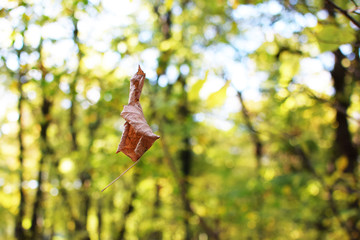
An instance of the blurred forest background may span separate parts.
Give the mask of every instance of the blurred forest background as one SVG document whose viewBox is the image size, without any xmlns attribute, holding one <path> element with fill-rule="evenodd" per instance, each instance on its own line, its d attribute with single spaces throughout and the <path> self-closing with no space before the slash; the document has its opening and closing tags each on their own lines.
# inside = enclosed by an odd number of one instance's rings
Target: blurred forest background
<svg viewBox="0 0 360 240">
<path fill-rule="evenodd" d="M 360 7 L 359 0 L 151 0 L 1 0 L 0 5 L 0 158 L 0 239 L 92 239 L 287 239 L 360 239 L 359 182 L 360 112 Z M 136 73 L 139 63 L 147 76 L 141 100 L 147 121 L 160 138 L 135 167 L 104 192 L 99 191 L 133 163 L 123 153 L 115 155 L 123 129 L 124 120 L 119 116 L 123 105 L 127 104 L 130 78 Z"/>
</svg>

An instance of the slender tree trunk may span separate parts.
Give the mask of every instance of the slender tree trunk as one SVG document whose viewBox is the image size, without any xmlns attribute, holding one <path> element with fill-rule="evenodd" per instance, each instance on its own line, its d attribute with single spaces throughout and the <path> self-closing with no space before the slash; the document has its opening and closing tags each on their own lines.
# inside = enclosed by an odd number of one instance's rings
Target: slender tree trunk
<svg viewBox="0 0 360 240">
<path fill-rule="evenodd" d="M 73 80 L 70 84 L 70 88 L 71 104 L 69 111 L 69 125 L 71 136 L 72 149 L 73 151 L 77 151 L 78 150 L 77 137 L 77 131 L 75 126 L 76 120 L 76 94 L 76 89 L 78 77 L 80 76 L 80 72 L 81 52 L 80 45 L 78 35 L 78 31 L 77 22 L 78 22 L 74 16 L 73 17 L 73 24 L 74 28 L 73 35 L 73 40 L 77 46 L 78 48 L 78 65 Z"/>
<path fill-rule="evenodd" d="M 40 122 L 40 142 L 39 140 L 41 156 L 39 162 L 38 176 L 37 178 L 38 186 L 33 206 L 33 210 L 31 222 L 31 226 L 30 231 L 31 239 L 40 239 L 43 233 L 44 209 L 43 204 L 44 198 L 43 185 L 45 173 L 44 166 L 45 168 L 45 161 L 52 152 L 48 139 L 47 131 L 51 121 L 51 115 L 50 113 L 52 105 L 52 102 L 47 95 L 46 90 L 46 85 L 45 78 L 47 71 L 42 63 L 41 48 L 42 44 L 42 40 L 41 38 L 38 50 L 40 54 L 39 63 L 39 70 L 41 70 L 41 76 L 42 96 L 42 100 Z"/>
<path fill-rule="evenodd" d="M 19 129 L 18 133 L 19 151 L 18 162 L 19 160 L 19 190 L 20 196 L 19 211 L 16 217 L 15 228 L 15 235 L 18 240 L 21 240 L 26 239 L 25 230 L 22 226 L 22 221 L 25 215 L 25 194 L 22 182 L 24 181 L 23 174 L 24 166 L 23 168 L 24 154 L 23 131 L 24 130 L 23 121 L 23 103 L 24 99 L 23 90 L 23 85 L 22 80 L 23 74 L 19 73 L 18 84 L 18 89 L 19 93 L 18 104 L 18 111 L 19 115 L 18 122 Z"/>
<path fill-rule="evenodd" d="M 187 195 L 188 191 L 189 185 L 188 179 L 191 173 L 193 158 L 192 149 L 190 141 L 190 136 L 187 130 L 185 128 L 183 132 L 182 144 L 182 148 L 179 153 L 179 160 L 180 158 L 182 168 L 181 168 L 184 181 L 183 186 L 184 184 L 184 189 L 185 193 L 183 194 Z M 178 109 L 179 120 L 181 121 L 180 124 L 186 128 L 186 120 L 190 117 L 190 111 L 189 109 L 186 88 L 186 79 L 180 75 L 178 80 L 181 85 L 183 90 L 182 95 Z M 185 231 L 185 239 L 189 240 L 193 238 L 192 237 L 191 227 L 189 223 L 189 219 L 192 214 L 191 210 L 184 204 L 185 215 L 184 219 Z"/>
<path fill-rule="evenodd" d="M 257 131 L 255 129 L 251 121 L 247 108 L 243 99 L 241 91 L 237 91 L 237 94 L 239 98 L 241 105 L 241 111 L 247 127 L 250 133 L 250 135 L 252 142 L 254 146 L 254 153 L 256 160 L 256 166 L 258 175 L 260 171 L 262 166 L 263 148 L 263 144 L 261 141 Z"/>
<path fill-rule="evenodd" d="M 355 146 L 354 146 L 349 128 L 346 112 L 350 104 L 351 93 L 347 87 L 351 83 L 347 83 L 346 78 L 347 70 L 342 66 L 341 62 L 344 57 L 341 52 L 338 50 L 334 52 L 335 58 L 335 64 L 331 73 L 333 80 L 335 91 L 335 104 L 339 106 L 343 111 L 336 110 L 336 121 L 335 140 L 333 146 L 334 155 L 330 167 L 331 172 L 335 171 L 336 161 L 341 157 L 346 157 L 347 165 L 343 172 L 351 177 L 350 179 L 338 184 L 344 185 L 348 192 L 347 194 L 356 196 L 348 202 L 348 209 L 358 212 L 359 208 L 359 198 L 355 193 L 355 188 L 357 184 L 357 173 L 358 165 L 357 161 L 358 155 L 358 151 Z M 360 230 L 358 226 L 360 219 L 357 213 L 346 220 L 346 228 L 350 239 L 354 240 L 360 238 Z"/>
<path fill-rule="evenodd" d="M 155 184 L 155 200 L 153 204 L 153 213 L 151 218 L 153 222 L 153 225 L 156 226 L 160 216 L 159 215 L 159 210 L 161 206 L 160 191 L 161 187 L 157 181 Z M 154 227 L 150 234 L 145 238 L 149 240 L 155 239 L 158 240 L 161 240 L 163 237 L 161 230 L 159 228 L 155 227 Z"/>
<path fill-rule="evenodd" d="M 76 89 L 79 78 L 81 74 L 80 67 L 82 59 L 83 54 L 81 48 L 81 44 L 79 38 L 78 20 L 75 16 L 75 8 L 71 16 L 74 29 L 73 32 L 73 40 L 76 45 L 78 49 L 77 57 L 78 63 L 72 82 L 70 84 L 70 88 L 71 106 L 69 110 L 69 122 L 68 122 L 71 135 L 71 143 L 72 151 L 79 151 L 78 138 L 77 140 L 78 132 L 76 128 L 77 114 L 76 115 L 77 108 L 76 99 L 77 93 Z M 78 206 L 80 214 L 78 218 L 76 218 L 75 227 L 76 235 L 81 237 L 78 238 L 80 239 L 86 240 L 90 239 L 89 234 L 86 227 L 87 225 L 88 213 L 91 203 L 91 199 L 88 193 L 91 181 L 91 177 L 88 171 L 88 169 L 83 166 L 79 170 L 79 177 L 81 181 L 82 185 L 80 192 L 80 201 L 78 201 L 79 205 Z M 94 140 L 90 136 L 90 142 Z"/>
<path fill-rule="evenodd" d="M 97 210 L 98 226 L 98 230 L 97 228 L 98 236 L 98 240 L 101 240 L 102 228 L 102 200 L 100 197 L 97 202 L 98 203 L 97 206 Z"/>
<path fill-rule="evenodd" d="M 123 214 L 123 218 L 122 216 L 123 222 L 118 232 L 117 240 L 125 240 L 126 228 L 126 224 L 127 220 L 130 215 L 134 210 L 134 207 L 133 202 L 136 198 L 137 194 L 136 191 L 135 186 L 134 184 L 134 189 L 132 190 L 128 204 L 125 208 L 125 212 Z M 134 177 L 137 178 L 136 174 Z"/>
<path fill-rule="evenodd" d="M 335 64 L 334 68 L 331 72 L 333 79 L 334 86 L 335 90 L 335 97 L 336 105 L 340 106 L 343 111 L 336 110 L 336 123 L 337 123 L 335 143 L 334 148 L 335 152 L 335 156 L 340 157 L 338 156 L 345 155 L 347 158 L 348 162 L 347 166 L 345 170 L 346 173 L 355 174 L 357 170 L 357 160 L 358 152 L 352 141 L 352 138 L 350 133 L 349 128 L 346 112 L 350 104 L 350 99 L 351 93 L 346 88 L 346 70 L 341 64 L 341 62 L 344 57 L 339 49 L 335 53 Z"/>
<path fill-rule="evenodd" d="M 21 54 L 25 49 L 24 36 L 27 29 L 27 25 L 28 24 L 24 23 L 24 29 L 20 33 L 23 39 L 22 38 L 23 43 L 21 49 L 17 50 L 16 49 L 16 53 L 19 65 L 20 66 L 17 75 L 17 79 L 18 93 L 19 95 L 18 100 L 18 104 L 17 109 L 19 114 L 18 123 L 19 130 L 18 132 L 19 154 L 18 158 L 19 164 L 19 190 L 20 196 L 19 211 L 15 221 L 15 237 L 20 240 L 26 239 L 28 238 L 27 233 L 22 226 L 22 222 L 24 218 L 25 214 L 25 210 L 26 200 L 25 192 L 23 187 L 24 175 L 24 127 L 23 110 L 24 98 L 23 84 L 27 82 L 25 77 L 26 73 L 26 67 L 21 64 L 20 60 Z"/>
<path fill-rule="evenodd" d="M 37 178 L 38 186 L 35 199 L 33 206 L 33 211 L 30 231 L 31 235 L 31 239 L 36 239 L 41 238 L 42 233 L 43 229 L 43 191 L 42 187 L 44 179 L 44 170 L 45 160 L 49 154 L 49 149 L 48 145 L 47 132 L 50 122 L 50 109 L 52 104 L 50 100 L 47 99 L 45 95 L 43 97 L 43 101 L 41 109 L 42 117 L 40 125 L 41 126 L 40 135 L 40 145 L 41 155 L 39 163 L 38 177 Z"/>
<path fill-rule="evenodd" d="M 250 134 L 250 136 L 252 143 L 254 147 L 254 153 L 256 161 L 256 172 L 259 183 L 262 180 L 260 172 L 262 167 L 263 149 L 263 144 L 261 140 L 260 139 L 259 135 L 254 126 L 250 118 L 249 112 L 243 99 L 241 91 L 237 91 L 237 93 L 239 100 L 241 104 L 241 111 L 246 125 Z M 259 216 L 259 220 L 256 226 L 257 238 L 259 239 L 263 239 L 264 237 L 264 223 L 261 215 L 264 203 L 264 198 L 262 194 L 259 194 L 256 198 L 256 202 L 257 208 L 256 206 Z"/>
<path fill-rule="evenodd" d="M 354 240 L 360 238 L 360 229 L 359 225 L 360 219 L 359 214 L 359 208 L 360 200 L 357 192 L 358 178 L 357 174 L 358 168 L 358 164 L 357 160 L 358 156 L 358 151 L 352 141 L 352 137 L 349 128 L 347 110 L 350 105 L 351 94 L 353 81 L 357 81 L 356 77 L 359 73 L 358 69 L 354 69 L 352 76 L 349 74 L 351 70 L 346 69 L 342 64 L 344 57 L 339 49 L 332 53 L 334 54 L 335 60 L 334 67 L 331 73 L 335 93 L 334 97 L 335 101 L 336 117 L 335 121 L 336 125 L 335 135 L 335 139 L 333 143 L 333 156 L 329 164 L 328 173 L 331 174 L 336 171 L 336 162 L 340 157 L 344 157 L 346 159 L 347 165 L 343 171 L 343 176 L 345 175 L 348 177 L 342 179 L 329 188 L 330 204 L 334 212 L 339 216 L 339 220 L 343 228 L 347 231 L 349 239 Z M 348 211 L 353 211 L 356 213 L 346 219 L 342 219 L 337 206 L 336 202 L 333 197 L 333 192 L 336 187 L 346 188 L 348 196 L 352 196 L 348 202 L 346 207 Z M 324 2 L 324 9 L 329 13 L 329 21 L 335 24 L 336 22 L 336 11 L 341 11 L 339 12 L 351 20 L 347 12 L 341 9 L 331 1 L 328 0 Z M 358 57 L 359 53 L 355 51 L 355 66 L 359 66 Z M 353 47 L 358 50 L 358 45 Z M 355 76 L 355 80 L 351 78 Z"/>
<path fill-rule="evenodd" d="M 69 214 L 70 219 L 75 225 L 75 229 L 82 229 L 81 224 L 73 209 L 73 206 L 71 205 L 70 196 L 68 192 L 64 186 L 62 185 L 63 179 L 62 175 L 57 171 L 57 177 L 59 181 L 60 184 L 59 189 L 60 196 L 62 197 L 64 206 L 67 211 Z M 70 239 L 74 238 L 75 234 L 73 231 L 67 233 L 70 235 L 68 235 Z M 58 169 L 59 165 L 59 160 L 57 159 L 54 165 L 54 169 Z"/>
<path fill-rule="evenodd" d="M 208 235 L 209 239 L 219 239 L 218 232 L 214 231 L 209 226 L 205 220 L 194 212 L 190 205 L 190 202 L 187 196 L 189 182 L 187 180 L 191 173 L 191 170 L 193 158 L 189 132 L 185 133 L 182 140 L 183 147 L 179 152 L 179 159 L 181 162 L 181 175 L 180 175 L 168 150 L 164 134 L 162 134 L 161 140 L 165 156 L 176 180 L 179 187 L 184 210 L 184 218 L 185 234 L 184 238 L 187 240 L 192 238 L 191 227 L 190 229 L 189 218 L 193 215 L 197 215 L 201 226 Z M 161 14 L 159 10 L 159 6 L 155 6 L 154 11 L 159 19 L 159 26 L 164 40 L 170 39 L 172 35 L 171 28 L 172 30 L 172 12 L 170 8 L 165 14 Z M 186 83 L 186 79 L 180 75 L 178 81 L 182 86 L 183 91 L 182 93 L 182 98 L 178 108 L 179 117 L 182 125 L 184 125 L 186 121 L 191 115 L 187 100 Z M 171 50 L 161 52 L 158 62 L 157 74 L 159 79 L 161 75 L 164 75 L 170 60 L 172 54 Z M 166 94 L 170 96 L 173 85 L 168 83 Z M 181 4 L 184 8 L 188 1 L 182 1 Z M 163 116 L 161 120 L 168 121 Z M 154 92 L 157 93 L 157 88 Z M 159 130 L 162 131 L 161 127 Z"/>
</svg>

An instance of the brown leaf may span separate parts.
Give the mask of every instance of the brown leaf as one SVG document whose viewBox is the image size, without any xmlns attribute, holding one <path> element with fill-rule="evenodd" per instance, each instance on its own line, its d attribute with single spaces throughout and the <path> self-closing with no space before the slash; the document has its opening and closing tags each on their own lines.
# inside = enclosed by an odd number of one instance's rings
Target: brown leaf
<svg viewBox="0 0 360 240">
<path fill-rule="evenodd" d="M 149 126 L 146 121 L 139 101 L 145 78 L 145 74 L 139 66 L 138 71 L 130 80 L 130 89 L 129 100 L 128 105 L 125 105 L 123 110 L 120 115 L 126 120 L 125 127 L 121 140 L 116 153 L 122 152 L 131 158 L 135 163 L 133 164 L 103 189 L 102 188 L 102 192 L 110 186 L 115 182 L 136 164 L 140 158 L 152 145 L 156 140 L 161 137 L 154 134 Z"/>
<path fill-rule="evenodd" d="M 131 78 L 130 83 L 130 89 L 129 100 L 128 105 L 125 105 L 123 110 L 120 115 L 126 120 L 125 127 L 121 140 L 116 153 L 122 152 L 128 156 L 133 160 L 131 161 L 137 161 L 152 145 L 159 137 L 153 133 L 146 120 L 145 119 L 142 108 L 139 101 L 145 78 L 145 74 L 139 66 L 138 72 Z"/>
</svg>

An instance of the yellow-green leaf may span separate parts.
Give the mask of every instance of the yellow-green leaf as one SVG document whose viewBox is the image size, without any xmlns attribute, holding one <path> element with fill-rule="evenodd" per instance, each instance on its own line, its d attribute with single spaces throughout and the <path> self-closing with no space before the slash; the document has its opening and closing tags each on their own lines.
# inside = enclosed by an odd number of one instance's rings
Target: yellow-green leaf
<svg viewBox="0 0 360 240">
<path fill-rule="evenodd" d="M 226 99 L 226 92 L 228 87 L 230 83 L 230 81 L 227 81 L 223 87 L 219 90 L 218 91 L 211 94 L 210 95 L 206 101 L 206 106 L 210 108 L 219 107 L 223 105 Z"/>
<path fill-rule="evenodd" d="M 316 27 L 316 35 L 318 42 L 319 47 L 321 52 L 329 51 L 333 51 L 335 50 L 341 45 L 348 43 L 350 43 L 356 40 L 355 33 L 350 27 L 340 28 L 339 26 L 331 25 L 321 25 Z"/>
<path fill-rule="evenodd" d="M 188 93 L 188 97 L 190 101 L 194 101 L 194 100 L 198 99 L 199 95 L 199 93 L 201 89 L 206 81 L 208 76 L 208 71 L 206 71 L 204 79 L 200 80 L 199 80 L 193 84 Z"/>
</svg>

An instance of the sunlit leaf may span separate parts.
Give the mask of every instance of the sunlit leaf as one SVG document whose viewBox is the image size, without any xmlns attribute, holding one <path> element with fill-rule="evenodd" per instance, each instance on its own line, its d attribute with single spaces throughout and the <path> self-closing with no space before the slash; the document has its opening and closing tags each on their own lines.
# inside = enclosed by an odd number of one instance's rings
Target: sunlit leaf
<svg viewBox="0 0 360 240">
<path fill-rule="evenodd" d="M 335 50 L 341 45 L 345 44 L 350 43 L 356 40 L 354 30 L 349 27 L 346 27 L 342 28 L 338 26 L 332 25 L 319 25 L 316 29 L 316 35 L 318 42 L 319 47 L 321 52 L 329 51 L 333 51 Z"/>
<path fill-rule="evenodd" d="M 198 99 L 199 95 L 199 93 L 204 84 L 207 80 L 208 75 L 208 71 L 206 71 L 204 79 L 199 80 L 193 84 L 188 93 L 188 97 L 190 101 L 194 101 L 194 100 Z"/>
<path fill-rule="evenodd" d="M 209 95 L 208 99 L 206 101 L 206 105 L 208 108 L 212 108 L 219 107 L 223 105 L 226 99 L 226 94 L 228 86 L 229 88 L 230 81 L 227 81 L 223 87 L 219 90 Z"/>
</svg>

